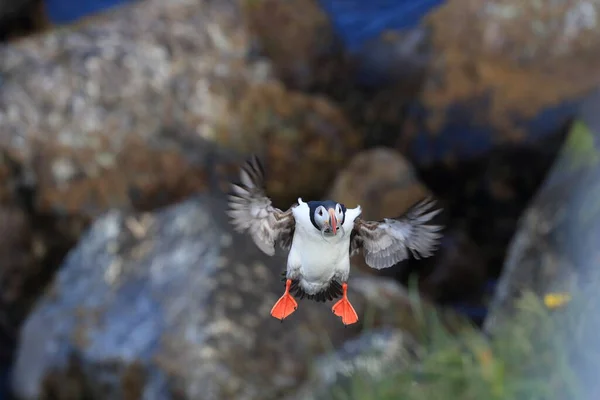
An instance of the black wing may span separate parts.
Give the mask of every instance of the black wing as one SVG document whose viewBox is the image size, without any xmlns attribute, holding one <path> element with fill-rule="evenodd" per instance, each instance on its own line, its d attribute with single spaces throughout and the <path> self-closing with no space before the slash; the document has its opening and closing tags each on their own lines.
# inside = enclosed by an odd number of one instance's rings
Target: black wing
<svg viewBox="0 0 600 400">
<path fill-rule="evenodd" d="M 295 229 L 295 220 L 291 208 L 284 212 L 272 206 L 271 201 L 265 194 L 264 183 L 264 171 L 259 159 L 255 155 L 251 160 L 247 161 L 240 171 L 240 182 L 231 185 L 233 191 L 228 197 L 228 209 L 227 214 L 232 218 L 231 222 L 237 232 L 248 232 L 257 246 L 268 255 L 274 255 L 276 243 L 283 249 L 290 249 Z"/>
<path fill-rule="evenodd" d="M 381 221 L 367 221 L 357 218 L 351 235 L 350 252 L 351 256 L 362 251 L 366 262 L 370 267 L 377 269 L 388 268 L 407 258 L 410 252 L 417 259 L 430 256 L 437 246 L 442 226 L 425 224 L 442 210 L 430 210 L 435 203 L 432 199 L 427 198 L 410 207 L 402 216 L 391 219 L 386 218 Z"/>
</svg>

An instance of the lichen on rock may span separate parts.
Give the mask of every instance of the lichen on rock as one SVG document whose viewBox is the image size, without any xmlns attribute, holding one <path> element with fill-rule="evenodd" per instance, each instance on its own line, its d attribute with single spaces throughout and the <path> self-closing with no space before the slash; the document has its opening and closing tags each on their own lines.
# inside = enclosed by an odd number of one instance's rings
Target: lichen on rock
<svg viewBox="0 0 600 400">
<path fill-rule="evenodd" d="M 457 103 L 488 99 L 477 110 L 477 121 L 484 121 L 500 132 L 496 140 L 519 141 L 527 136 L 521 125 L 522 119 L 531 119 L 542 111 L 582 97 L 599 84 L 600 80 L 593 71 L 597 70 L 600 60 L 596 50 L 600 44 L 597 33 L 597 16 L 600 11 L 600 2 L 583 0 L 526 2 L 510 0 L 498 0 L 482 2 L 474 0 L 451 0 L 431 13 L 426 20 L 432 31 L 432 41 L 435 57 L 432 66 L 432 77 L 425 86 L 421 97 L 430 112 L 428 119 L 430 128 L 434 131 L 442 125 L 449 107 Z"/>
<path fill-rule="evenodd" d="M 185 0 L 171 3 L 149 0 L 119 8 L 75 26 L 24 39 L 0 50 L 0 72 L 3 77 L 3 89 L 0 94 L 1 146 L 11 150 L 19 161 L 29 167 L 36 179 L 39 207 L 48 211 L 98 213 L 109 207 L 127 207 L 144 202 L 146 209 L 177 201 L 206 187 L 212 164 L 196 154 L 205 154 L 206 142 L 218 144 L 243 154 L 256 151 L 272 165 L 273 179 L 267 183 L 275 200 L 290 201 L 274 183 L 283 179 L 296 197 L 298 191 L 324 190 L 336 168 L 360 145 L 360 138 L 336 106 L 324 99 L 287 90 L 273 78 L 269 61 L 250 57 L 251 43 L 237 3 Z M 300 145 L 307 151 L 301 164 L 295 156 Z M 163 190 L 163 199 L 153 199 L 158 190 Z M 317 164 L 319 173 L 305 168 Z"/>
</svg>

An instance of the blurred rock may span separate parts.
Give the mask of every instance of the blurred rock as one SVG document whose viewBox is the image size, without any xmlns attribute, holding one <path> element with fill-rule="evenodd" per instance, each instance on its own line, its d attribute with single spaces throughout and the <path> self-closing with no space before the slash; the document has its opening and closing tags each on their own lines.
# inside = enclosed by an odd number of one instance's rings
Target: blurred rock
<svg viewBox="0 0 600 400">
<path fill-rule="evenodd" d="M 293 395 L 285 398 L 288 400 L 327 400 L 336 398 L 335 394 L 341 390 L 346 391 L 351 387 L 360 387 L 357 382 L 360 378 L 367 379 L 370 384 L 375 384 L 391 368 L 398 369 L 417 360 L 416 353 L 418 352 L 419 346 L 411 336 L 399 330 L 386 329 L 367 332 L 355 339 L 349 340 L 335 353 L 319 357 L 315 362 L 314 369 L 309 380 Z"/>
<path fill-rule="evenodd" d="M 315 0 L 245 0 L 244 17 L 252 36 L 254 53 L 267 57 L 272 63 L 275 75 L 285 83 L 286 87 L 312 93 L 320 93 L 334 100 L 344 111 L 347 116 L 363 134 L 364 141 L 367 146 L 393 145 L 405 117 L 406 107 L 420 88 L 428 58 L 426 47 L 427 32 L 419 27 L 406 31 L 387 30 L 364 43 L 357 49 L 350 49 L 343 44 L 345 32 L 339 37 L 339 14 L 349 10 L 336 9 L 335 11 L 322 9 L 322 2 Z M 372 24 L 373 20 L 368 20 L 364 25 Z M 351 18 L 357 20 L 356 12 Z"/>
<path fill-rule="evenodd" d="M 24 40 L 0 49 L 0 72 L 4 79 L 0 100 L 0 145 L 9 148 L 22 163 L 30 166 L 36 179 L 38 208 L 58 212 L 99 214 L 108 207 L 129 207 L 133 202 L 150 203 L 158 192 L 162 198 L 154 206 L 172 203 L 205 188 L 212 163 L 201 156 L 209 141 L 241 153 L 253 152 L 263 155 L 270 170 L 268 188 L 275 201 L 288 202 L 300 193 L 318 192 L 326 187 L 335 170 L 360 144 L 360 139 L 337 108 L 323 99 L 288 91 L 270 77 L 270 64 L 263 60 L 247 61 L 250 43 L 236 3 L 187 0 L 171 3 L 149 0 L 120 8 L 75 27 Z"/>
<path fill-rule="evenodd" d="M 285 207 L 299 196 L 317 196 L 329 186 L 338 167 L 360 146 L 360 138 L 337 107 L 324 99 L 287 90 L 271 76 L 269 61 L 248 57 L 252 46 L 235 1 L 184 0 L 169 2 L 146 0 L 94 17 L 77 25 L 0 46 L 0 152 L 14 163 L 7 168 L 0 159 L 0 202 L 26 213 L 27 222 L 23 226 L 32 231 L 39 258 L 27 261 L 28 268 L 0 267 L 0 285 L 14 287 L 20 306 L 7 311 L 0 306 L 0 314 L 19 314 L 11 323 L 11 332 L 16 332 L 29 304 L 42 289 L 90 221 L 110 209 L 148 211 L 184 200 L 195 193 L 223 189 L 230 178 L 238 176 L 240 162 L 252 151 L 264 159 L 268 173 L 267 189 L 277 205 Z M 13 351 L 15 345 L 0 342 L 0 351 Z M 19 246 L 11 246 L 10 251 L 20 260 Z M 25 290 L 19 282 L 35 282 Z M 2 276 L 10 276 L 8 284 Z"/>
<path fill-rule="evenodd" d="M 275 74 L 290 88 L 307 91 L 331 85 L 332 81 L 337 81 L 345 67 L 343 50 L 334 33 L 329 20 L 317 0 L 245 0 L 242 2 L 244 9 L 244 19 L 252 36 L 254 49 L 257 53 L 265 56 L 272 62 Z"/>
<path fill-rule="evenodd" d="M 400 215 L 409 207 L 423 198 L 432 194 L 420 181 L 411 164 L 395 150 L 386 148 L 374 148 L 362 152 L 352 158 L 344 169 L 338 175 L 329 193 L 329 198 L 335 199 L 351 207 L 360 204 L 362 208 L 362 218 L 375 220 L 387 217 Z"/>
<path fill-rule="evenodd" d="M 598 109 L 600 102 L 600 92 L 596 92 L 581 108 L 576 119 L 571 125 L 567 139 L 556 162 L 539 192 L 524 213 L 507 255 L 504 270 L 496 291 L 490 314 L 484 327 L 489 334 L 498 335 L 512 327 L 511 322 L 525 294 L 543 298 L 552 318 L 545 317 L 555 325 L 553 330 L 548 329 L 549 343 L 555 348 L 567 350 L 563 358 L 567 360 L 570 373 L 577 380 L 566 380 L 571 388 L 577 388 L 577 397 L 583 399 L 595 399 L 600 390 L 598 375 L 600 371 L 598 362 L 600 319 L 597 311 L 600 306 L 598 287 L 600 280 L 598 265 L 600 254 L 598 243 L 600 232 L 598 198 L 600 191 L 600 115 Z M 546 295 L 567 295 L 569 301 L 557 307 L 546 302 Z M 565 376 L 563 363 L 553 363 L 558 375 Z"/>
<path fill-rule="evenodd" d="M 362 210 L 361 218 L 369 220 L 378 220 L 388 217 L 399 216 L 411 206 L 420 200 L 432 194 L 419 180 L 411 164 L 395 150 L 386 148 L 374 148 L 362 152 L 352 158 L 344 170 L 339 173 L 327 197 L 340 202 L 349 207 L 361 206 Z M 352 257 L 352 263 L 365 272 L 388 276 L 396 276 L 400 270 L 405 269 L 406 261 L 388 269 L 376 270 L 369 267 L 365 262 L 363 257 Z"/>
<path fill-rule="evenodd" d="M 363 325 L 405 327 L 409 334 L 418 334 L 417 324 L 405 292 L 391 280 L 352 274 L 349 295 L 361 318 L 359 324 L 346 327 L 330 312 L 330 305 L 301 300 L 298 310 L 282 323 L 268 315 L 270 309 L 285 288 L 280 275 L 285 267 L 285 256 L 278 254 L 272 258 L 261 253 L 248 236 L 233 233 L 226 218 L 224 197 L 200 195 L 185 202 L 154 213 L 128 213 L 112 211 L 97 220 L 68 257 L 47 294 L 38 304 L 23 327 L 12 385 L 20 398 L 87 399 L 139 397 L 150 399 L 277 399 L 299 385 L 307 376 L 311 360 L 331 344 L 335 347 L 358 333 Z"/>
<path fill-rule="evenodd" d="M 513 314 L 516 301 L 525 288 L 541 296 L 551 293 L 572 293 L 580 290 L 581 286 L 594 282 L 592 270 L 596 268 L 595 260 L 599 259 L 597 240 L 600 234 L 597 218 L 597 194 L 600 190 L 600 154 L 597 143 L 600 132 L 600 118 L 597 112 L 600 97 L 597 93 L 592 100 L 584 104 L 580 113 L 580 118 L 573 123 L 560 155 L 540 190 L 520 220 L 518 230 L 511 243 L 503 271 L 486 325 L 488 332 L 503 324 Z"/>
<path fill-rule="evenodd" d="M 143 23 L 144 14 L 125 21 L 116 13 L 104 18 L 104 25 L 85 25 L 4 44 L 0 49 L 0 74 L 2 78 L 0 94 L 0 201 L 10 223 L 0 237 L 6 244 L 4 255 L 6 262 L 0 265 L 0 285 L 11 299 L 0 302 L 0 353 L 11 359 L 15 348 L 15 334 L 27 312 L 90 220 L 110 207 L 148 209 L 175 201 L 205 187 L 209 177 L 204 164 L 218 167 L 211 155 L 215 153 L 193 137 L 187 128 L 188 140 L 180 129 L 175 134 L 168 130 L 174 126 L 164 118 L 163 125 L 153 126 L 152 107 L 143 104 L 144 96 L 151 104 L 161 94 L 156 85 L 156 76 L 163 73 L 158 62 L 152 65 L 152 56 L 144 51 L 128 51 L 143 34 L 138 31 L 153 22 Z M 153 48 L 150 37 L 145 34 L 144 49 Z M 26 231 L 27 239 L 11 235 Z M 154 77 L 143 78 L 147 72 L 157 72 Z M 137 23 L 138 36 L 135 40 L 133 23 Z"/>
<path fill-rule="evenodd" d="M 235 126 L 240 130 L 226 129 L 215 140 L 224 147 L 236 149 L 240 152 L 252 152 L 264 155 L 267 171 L 266 189 L 275 204 L 287 209 L 298 197 L 311 198 L 321 197 L 332 183 L 339 168 L 345 165 L 353 154 L 361 149 L 361 137 L 349 124 L 342 112 L 322 97 L 311 96 L 289 91 L 277 82 L 256 87 L 231 102 L 230 119 L 237 119 Z"/>
<path fill-rule="evenodd" d="M 351 160 L 347 167 L 338 176 L 329 194 L 329 198 L 335 199 L 351 207 L 361 204 L 364 219 L 375 220 L 402 215 L 409 207 L 425 197 L 434 195 L 420 181 L 412 165 L 395 150 L 384 148 L 376 148 L 362 152 Z M 394 277 L 404 284 L 408 283 L 412 274 L 418 274 L 420 289 L 428 298 L 443 303 L 457 301 L 479 301 L 487 274 L 486 262 L 479 249 L 462 229 L 448 226 L 449 220 L 442 214 L 436 220 L 446 226 L 439 250 L 431 257 L 420 260 L 409 259 L 385 270 L 376 270 L 368 267 L 361 256 L 352 258 L 353 265 L 368 273 Z"/>
<path fill-rule="evenodd" d="M 594 73 L 600 65 L 598 51 L 600 40 L 597 34 L 597 15 L 600 10 L 600 2 L 583 0 L 526 2 L 515 0 L 495 0 L 483 2 L 472 0 L 449 0 L 426 16 L 426 24 L 431 30 L 432 59 L 428 69 L 427 78 L 416 102 L 412 105 L 400 143 L 401 147 L 418 166 L 444 161 L 450 158 L 461 160 L 482 155 L 499 144 L 532 143 L 556 133 L 556 127 L 565 123 L 576 113 L 576 107 L 600 82 L 600 78 Z"/>
<path fill-rule="evenodd" d="M 595 70 L 600 66 L 599 47 L 595 15 L 600 11 L 600 2 L 576 0 L 558 3 L 546 0 L 534 4 L 511 0 L 480 2 L 468 0 L 449 0 L 426 17 L 426 24 L 430 29 L 431 56 L 426 78 L 421 91 L 411 104 L 396 146 L 421 173 L 423 182 L 447 203 L 450 216 L 479 246 L 487 260 L 491 278 L 498 277 L 507 247 L 521 212 L 539 188 L 559 150 L 564 137 L 564 128 L 577 111 L 577 107 L 600 82 Z"/>
</svg>

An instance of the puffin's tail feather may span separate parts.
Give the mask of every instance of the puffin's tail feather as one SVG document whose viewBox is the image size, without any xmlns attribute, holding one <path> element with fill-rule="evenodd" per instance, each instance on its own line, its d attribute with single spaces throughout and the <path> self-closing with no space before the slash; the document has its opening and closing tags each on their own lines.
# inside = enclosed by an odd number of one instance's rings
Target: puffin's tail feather
<svg viewBox="0 0 600 400">
<path fill-rule="evenodd" d="M 290 287 L 290 292 L 295 296 L 300 299 L 306 299 L 315 301 L 320 302 L 324 302 L 333 300 L 342 296 L 343 292 L 341 284 L 337 280 L 332 280 L 327 288 L 320 292 L 315 294 L 307 294 L 301 287 L 298 280 L 292 280 L 292 283 Z M 282 281 L 286 281 L 287 279 L 285 270 L 282 274 Z"/>
</svg>

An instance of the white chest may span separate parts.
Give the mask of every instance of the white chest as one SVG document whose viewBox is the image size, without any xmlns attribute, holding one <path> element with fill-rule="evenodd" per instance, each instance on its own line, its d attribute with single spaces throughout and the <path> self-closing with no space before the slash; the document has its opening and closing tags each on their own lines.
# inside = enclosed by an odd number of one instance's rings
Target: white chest
<svg viewBox="0 0 600 400">
<path fill-rule="evenodd" d="M 299 260 L 302 273 L 308 280 L 328 278 L 340 269 L 345 269 L 349 268 L 349 244 L 350 236 L 348 231 L 344 237 L 340 236 L 323 238 L 317 230 L 316 234 L 308 233 L 302 230 L 296 230 L 292 249 Z"/>
</svg>

